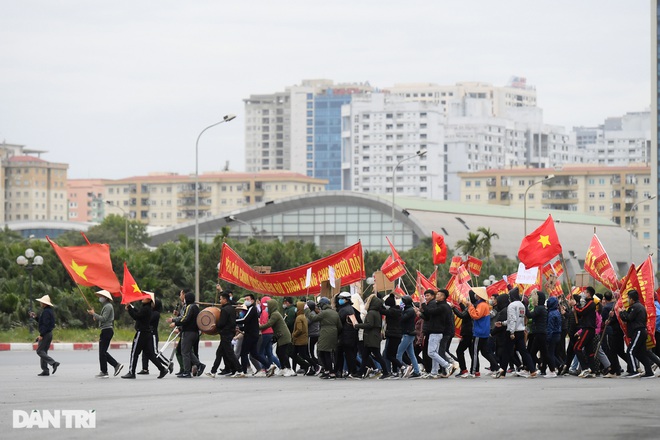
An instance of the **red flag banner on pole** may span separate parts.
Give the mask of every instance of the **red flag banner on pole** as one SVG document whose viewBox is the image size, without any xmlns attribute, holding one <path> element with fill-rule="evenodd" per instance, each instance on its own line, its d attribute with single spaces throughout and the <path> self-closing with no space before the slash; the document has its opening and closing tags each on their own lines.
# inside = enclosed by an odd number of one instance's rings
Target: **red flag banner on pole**
<svg viewBox="0 0 660 440">
<path fill-rule="evenodd" d="M 587 272 L 609 289 L 615 291 L 619 289 L 617 276 L 613 266 L 607 254 L 597 236 L 594 234 L 586 254 L 584 265 L 584 270 Z"/>
<path fill-rule="evenodd" d="M 507 284 L 504 280 L 500 280 L 486 287 L 486 290 L 489 297 L 494 296 L 492 295 L 507 294 L 508 292 L 508 288 Z"/>
<path fill-rule="evenodd" d="M 128 269 L 126 262 L 124 262 L 124 275 L 123 282 L 121 290 L 122 296 L 121 304 L 126 304 L 146 298 L 150 298 L 150 295 L 143 293 L 138 286 L 138 285 Z"/>
<path fill-rule="evenodd" d="M 417 280 L 418 290 L 421 294 L 422 293 L 429 289 L 436 291 L 436 286 L 431 283 L 420 271 L 417 271 Z"/>
<path fill-rule="evenodd" d="M 113 270 L 110 255 L 110 248 L 108 244 L 98 244 L 96 243 L 83 246 L 79 246 L 61 247 L 48 237 L 46 237 L 58 257 L 74 282 L 80 285 L 91 287 L 95 286 L 110 292 L 115 296 L 119 296 L 120 290 L 120 284 Z"/>
<path fill-rule="evenodd" d="M 548 264 L 542 267 L 542 273 L 545 279 L 549 279 L 551 276 L 555 276 L 556 275 L 552 265 L 550 264 Z"/>
<path fill-rule="evenodd" d="M 637 270 L 639 301 L 645 306 L 647 314 L 647 348 L 651 349 L 656 345 L 655 337 L 656 315 L 656 310 L 654 300 L 654 277 L 652 257 L 648 256 L 646 260 L 639 266 Z"/>
<path fill-rule="evenodd" d="M 482 260 L 472 256 L 468 256 L 467 265 L 467 270 L 471 273 L 476 276 L 479 276 L 482 268 L 483 263 Z"/>
<path fill-rule="evenodd" d="M 541 266 L 562 252 L 562 248 L 557 235 L 552 217 L 549 215 L 545 222 L 541 226 L 525 237 L 523 239 L 518 254 L 520 261 L 524 264 L 526 268 L 539 267 Z"/>
<path fill-rule="evenodd" d="M 387 236 L 386 239 L 391 249 L 392 255 L 392 259 L 393 257 L 394 261 L 398 261 L 402 263 L 400 264 L 405 264 L 405 262 L 403 261 L 391 242 Z"/>
<path fill-rule="evenodd" d="M 362 246 L 359 242 L 339 252 L 299 267 L 283 271 L 260 274 L 250 267 L 227 243 L 223 243 L 219 271 L 219 278 L 259 294 L 281 296 L 294 296 L 315 295 L 321 291 L 321 282 L 328 279 L 329 266 L 334 266 L 337 279 L 341 279 L 341 284 L 345 286 L 365 279 L 365 272 Z M 308 267 L 313 269 L 308 292 L 306 283 Z"/>
<path fill-rule="evenodd" d="M 459 272 L 458 271 L 459 267 L 463 264 L 463 260 L 461 256 L 454 256 L 451 261 L 449 271 L 450 274 L 454 275 Z"/>
<path fill-rule="evenodd" d="M 458 283 L 461 284 L 469 282 L 471 280 L 470 275 L 468 271 L 463 264 L 458 269 L 456 274 Z"/>
<path fill-rule="evenodd" d="M 396 260 L 397 261 L 392 261 L 390 256 L 381 267 L 381 270 L 386 278 L 390 281 L 393 281 L 402 277 L 405 273 L 405 269 L 400 261 Z"/>
<path fill-rule="evenodd" d="M 435 287 L 433 288 L 437 288 L 437 267 L 428 279 L 429 283 L 430 283 Z"/>
<path fill-rule="evenodd" d="M 552 263 L 552 267 L 555 273 L 555 274 L 558 278 L 562 276 L 564 272 L 564 269 L 562 263 L 560 259 L 559 259 Z"/>
<path fill-rule="evenodd" d="M 444 240 L 444 236 L 433 231 L 432 232 L 432 237 L 433 259 L 433 264 L 436 265 L 445 263 L 447 258 L 447 247 Z"/>
</svg>

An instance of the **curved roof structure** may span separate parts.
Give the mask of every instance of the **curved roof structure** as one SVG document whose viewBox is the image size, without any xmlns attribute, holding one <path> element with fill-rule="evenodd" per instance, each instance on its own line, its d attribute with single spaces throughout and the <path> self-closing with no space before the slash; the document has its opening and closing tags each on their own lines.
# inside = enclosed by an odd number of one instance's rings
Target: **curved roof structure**
<svg viewBox="0 0 660 440">
<path fill-rule="evenodd" d="M 87 231 L 90 227 L 95 225 L 95 223 L 59 221 L 41 221 L 30 220 L 26 221 L 14 221 L 4 223 L 2 227 L 7 227 L 11 230 L 21 233 L 23 237 L 27 238 L 31 236 L 38 239 L 43 239 L 47 236 L 54 238 L 65 232 L 72 231 Z"/>
<path fill-rule="evenodd" d="M 360 240 L 366 250 L 390 250 L 385 237 L 390 237 L 398 250 L 407 250 L 435 231 L 443 235 L 448 246 L 454 248 L 458 240 L 466 239 L 468 232 L 477 232 L 478 227 L 486 227 L 499 236 L 492 241 L 492 254 L 515 259 L 526 228 L 527 233 L 533 232 L 551 213 L 555 221 L 557 232 L 563 246 L 564 256 L 574 273 L 580 271 L 592 237 L 595 231 L 620 274 L 627 269 L 630 259 L 639 264 L 648 256 L 645 248 L 624 229 L 604 218 L 565 211 L 552 211 L 528 209 L 526 213 L 519 209 L 485 204 L 481 205 L 403 197 L 396 197 L 393 211 L 391 197 L 343 191 L 333 191 L 283 199 L 213 217 L 199 219 L 200 239 L 208 242 L 226 226 L 232 227 L 231 236 L 244 240 L 252 236 L 269 239 L 313 241 L 323 249 L 338 250 Z M 151 244 L 156 245 L 168 241 L 175 241 L 179 235 L 194 236 L 194 221 L 151 233 Z M 391 218 L 394 210 L 394 224 Z"/>
</svg>

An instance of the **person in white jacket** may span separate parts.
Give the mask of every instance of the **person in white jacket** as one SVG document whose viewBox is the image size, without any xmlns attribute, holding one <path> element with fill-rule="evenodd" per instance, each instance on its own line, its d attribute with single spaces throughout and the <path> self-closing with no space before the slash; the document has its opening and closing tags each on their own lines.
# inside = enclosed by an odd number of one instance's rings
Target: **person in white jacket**
<svg viewBox="0 0 660 440">
<path fill-rule="evenodd" d="M 505 377 L 506 373 L 505 367 L 509 364 L 509 360 L 516 349 L 522 358 L 523 364 L 529 373 L 521 371 L 516 374 L 525 377 L 536 377 L 537 375 L 532 359 L 526 347 L 525 340 L 525 321 L 526 307 L 522 302 L 518 288 L 513 288 L 509 293 L 511 301 L 507 308 L 507 314 L 506 329 L 508 337 L 504 350 L 501 367 L 495 375 L 495 378 Z"/>
</svg>

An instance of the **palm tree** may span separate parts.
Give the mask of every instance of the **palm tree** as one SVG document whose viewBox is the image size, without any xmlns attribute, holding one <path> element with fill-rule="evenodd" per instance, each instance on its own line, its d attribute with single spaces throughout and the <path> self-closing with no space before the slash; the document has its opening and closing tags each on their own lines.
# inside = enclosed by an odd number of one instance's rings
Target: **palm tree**
<svg viewBox="0 0 660 440">
<path fill-rule="evenodd" d="M 480 227 L 476 230 L 482 235 L 480 248 L 481 252 L 481 257 L 488 258 L 490 257 L 492 247 L 492 243 L 491 243 L 494 238 L 499 238 L 499 235 L 496 233 L 491 231 L 490 228 Z"/>
<path fill-rule="evenodd" d="M 469 232 L 466 240 L 458 240 L 455 246 L 456 250 L 465 255 L 469 255 L 478 256 L 481 251 L 481 238 L 479 234 L 475 233 Z"/>
</svg>

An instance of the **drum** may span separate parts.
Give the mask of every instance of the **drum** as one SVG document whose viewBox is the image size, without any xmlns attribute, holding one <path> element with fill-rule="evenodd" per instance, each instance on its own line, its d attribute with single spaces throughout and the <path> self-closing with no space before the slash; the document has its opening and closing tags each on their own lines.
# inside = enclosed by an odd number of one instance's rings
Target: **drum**
<svg viewBox="0 0 660 440">
<path fill-rule="evenodd" d="M 220 318 L 221 312 L 219 308 L 215 307 L 208 307 L 199 312 L 197 319 L 197 325 L 200 331 L 205 334 L 212 335 L 218 334 L 216 326 Z"/>
</svg>

